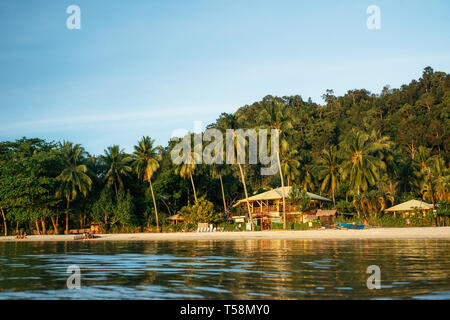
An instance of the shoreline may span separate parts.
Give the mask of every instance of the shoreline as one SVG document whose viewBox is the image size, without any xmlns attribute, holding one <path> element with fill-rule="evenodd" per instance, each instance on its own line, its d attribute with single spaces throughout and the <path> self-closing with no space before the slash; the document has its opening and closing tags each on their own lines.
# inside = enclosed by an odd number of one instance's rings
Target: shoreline
<svg viewBox="0 0 450 320">
<path fill-rule="evenodd" d="M 204 233 L 192 232 L 186 233 L 182 232 L 172 233 L 145 233 L 97 234 L 95 239 L 79 240 L 74 240 L 74 235 L 32 235 L 28 236 L 24 239 L 16 239 L 15 236 L 0 236 L 0 242 L 29 242 L 70 241 L 80 242 L 93 241 L 188 241 L 211 240 L 223 241 L 246 240 L 354 240 L 377 239 L 391 240 L 398 239 L 446 239 L 450 240 L 450 227 L 414 227 L 412 228 L 379 228 L 359 230 L 347 230 L 325 229 L 314 230 L 264 231 L 253 231 Z"/>
</svg>

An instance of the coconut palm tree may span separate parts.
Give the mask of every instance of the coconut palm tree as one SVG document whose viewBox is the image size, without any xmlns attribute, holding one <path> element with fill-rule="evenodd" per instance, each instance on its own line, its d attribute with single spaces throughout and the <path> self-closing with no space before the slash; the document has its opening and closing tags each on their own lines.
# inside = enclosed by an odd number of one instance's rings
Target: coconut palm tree
<svg viewBox="0 0 450 320">
<path fill-rule="evenodd" d="M 341 169 L 341 173 L 345 180 L 348 176 L 350 179 L 350 184 L 354 193 L 359 195 L 363 191 L 367 191 L 370 186 L 374 185 L 379 178 L 379 171 L 385 169 L 385 163 L 375 156 L 373 154 L 380 150 L 380 146 L 372 141 L 367 133 L 356 131 L 353 129 L 341 144 L 342 156 L 344 159 Z"/>
<path fill-rule="evenodd" d="M 316 176 L 315 174 L 316 168 L 312 160 L 311 154 L 306 151 L 302 151 L 300 155 L 300 173 L 298 178 L 300 186 L 304 189 L 311 192 L 314 188 L 316 183 Z"/>
<path fill-rule="evenodd" d="M 409 158 L 404 161 L 400 162 L 398 168 L 398 184 L 400 193 L 405 193 L 416 194 L 420 192 L 420 181 L 421 179 L 420 168 L 416 162 Z"/>
<path fill-rule="evenodd" d="M 133 159 L 128 155 L 118 145 L 114 145 L 109 147 L 105 150 L 105 154 L 102 158 L 108 170 L 106 173 L 104 178 L 107 182 L 109 186 L 114 186 L 116 197 L 118 197 L 118 189 L 124 187 L 123 178 L 127 176 L 132 170 L 131 163 Z"/>
<path fill-rule="evenodd" d="M 197 195 L 195 186 L 193 178 L 196 168 L 197 165 L 195 159 L 200 156 L 198 154 L 194 152 L 190 152 L 186 157 L 186 161 L 184 161 L 181 165 L 176 168 L 175 173 L 179 175 L 184 179 L 189 178 L 191 182 L 194 194 L 194 197 L 196 203 L 197 201 Z"/>
<path fill-rule="evenodd" d="M 335 146 L 331 146 L 328 150 L 323 150 L 317 163 L 317 167 L 318 173 L 323 179 L 320 188 L 321 191 L 327 191 L 331 193 L 334 205 L 336 205 L 335 198 L 335 194 L 339 184 L 339 164 L 337 158 L 337 151 Z"/>
<path fill-rule="evenodd" d="M 363 193 L 361 196 L 361 203 L 365 210 L 370 215 L 375 215 L 385 209 L 388 201 L 393 205 L 393 198 L 391 195 L 383 193 L 379 191 L 375 190 L 371 190 L 371 191 Z"/>
<path fill-rule="evenodd" d="M 281 161 L 281 167 L 286 177 L 287 181 L 287 185 L 289 186 L 291 185 L 291 181 L 293 181 L 299 176 L 299 172 L 298 167 L 300 166 L 300 162 L 298 160 L 299 156 L 298 155 L 298 151 L 296 150 L 292 150 L 288 152 L 288 153 L 284 155 Z"/>
<path fill-rule="evenodd" d="M 417 152 L 414 159 L 415 163 L 420 167 L 420 170 L 422 170 L 430 166 L 431 156 L 431 149 L 427 148 L 423 146 L 419 146 L 417 150 Z"/>
<path fill-rule="evenodd" d="M 276 153 L 279 171 L 281 182 L 282 191 L 283 207 L 283 228 L 286 229 L 286 197 L 284 187 L 284 182 L 282 168 L 280 158 L 280 153 L 284 154 L 288 152 L 289 146 L 286 137 L 288 133 L 293 127 L 288 115 L 285 105 L 280 102 L 272 100 L 265 104 L 259 115 L 259 121 L 262 125 L 263 128 L 272 129 L 278 130 L 280 137 L 280 146 L 279 150 L 270 150 Z"/>
<path fill-rule="evenodd" d="M 240 152 L 245 152 L 246 145 L 244 140 L 243 142 L 242 139 L 237 139 L 237 136 L 235 130 L 239 128 L 241 121 L 245 120 L 244 114 L 237 112 L 233 114 L 229 114 L 223 113 L 220 118 L 220 122 L 217 127 L 223 132 L 228 129 L 233 130 L 232 134 L 232 138 L 234 142 L 234 150 L 232 151 L 234 154 L 233 159 L 236 159 L 234 164 L 238 164 L 240 175 L 242 185 L 243 185 L 245 197 L 246 200 L 248 213 L 247 214 L 247 220 L 249 219 L 252 223 L 252 216 L 250 206 L 248 199 L 248 195 L 245 177 L 244 171 L 242 166 L 237 160 L 236 154 Z M 250 224 L 253 230 L 253 223 Z"/>
<path fill-rule="evenodd" d="M 159 161 L 161 161 L 161 156 L 160 154 L 162 150 L 161 146 L 154 146 L 154 141 L 148 136 L 144 136 L 134 147 L 134 162 L 133 164 L 135 173 L 137 174 L 138 178 L 149 183 L 153 201 L 155 211 L 155 215 L 157 227 L 157 231 L 159 231 L 159 221 L 157 207 L 154 193 L 151 179 L 159 167 Z"/>
<path fill-rule="evenodd" d="M 443 159 L 437 156 L 433 156 L 427 160 L 421 171 L 422 177 L 421 190 L 423 197 L 423 199 L 432 202 L 433 206 L 436 208 L 437 201 L 442 200 L 447 200 L 449 196 L 448 189 L 449 191 L 449 183 L 448 166 L 447 168 Z M 436 224 L 440 226 L 439 216 L 436 214 Z"/>
<path fill-rule="evenodd" d="M 70 142 L 64 142 L 61 148 L 61 152 L 64 168 L 60 174 L 55 178 L 60 182 L 59 187 L 56 193 L 57 197 L 64 197 L 66 201 L 66 225 L 65 232 L 67 235 L 69 231 L 68 227 L 69 223 L 69 209 L 70 201 L 76 199 L 79 193 L 81 193 L 86 197 L 87 193 L 91 190 L 92 182 L 91 178 L 87 174 L 87 166 L 81 163 L 84 159 L 85 151 L 79 144 L 74 145 Z"/>
<path fill-rule="evenodd" d="M 218 178 L 220 182 L 222 195 L 224 209 L 224 213 L 227 217 L 228 216 L 228 212 L 227 208 L 225 195 L 223 183 L 222 176 L 228 172 L 228 166 L 222 164 L 218 164 L 214 162 L 210 166 L 210 172 L 212 177 L 217 178 Z"/>
</svg>

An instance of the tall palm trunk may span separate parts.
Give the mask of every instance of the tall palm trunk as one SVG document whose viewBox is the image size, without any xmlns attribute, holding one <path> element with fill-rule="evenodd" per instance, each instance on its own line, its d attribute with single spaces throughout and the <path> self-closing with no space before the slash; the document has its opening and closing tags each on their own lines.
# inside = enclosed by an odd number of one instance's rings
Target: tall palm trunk
<svg viewBox="0 0 450 320">
<path fill-rule="evenodd" d="M 333 205 L 336 206 L 335 199 L 335 190 L 332 190 L 332 193 Z"/>
<path fill-rule="evenodd" d="M 117 200 L 118 198 L 118 192 L 117 185 L 115 182 L 114 184 L 116 196 Z"/>
<path fill-rule="evenodd" d="M 69 207 L 70 199 L 70 195 L 68 195 L 67 198 L 67 202 L 66 219 L 66 223 L 65 234 L 68 234 L 69 232 Z"/>
<path fill-rule="evenodd" d="M 44 235 L 47 233 L 46 231 L 45 218 L 41 218 L 41 223 L 42 231 Z"/>
<path fill-rule="evenodd" d="M 287 229 L 286 224 L 286 207 L 285 194 L 284 185 L 284 181 L 282 173 L 282 168 L 281 168 L 279 152 L 277 152 L 277 158 L 279 170 L 281 182 L 282 190 L 283 209 L 283 227 L 285 230 Z"/>
<path fill-rule="evenodd" d="M 54 234 L 58 234 L 58 220 L 55 221 L 54 217 L 51 217 L 51 219 L 53 226 L 54 230 Z"/>
<path fill-rule="evenodd" d="M 248 211 L 248 217 L 250 221 L 252 230 L 254 229 L 252 217 L 251 213 L 250 206 L 248 199 L 248 195 L 245 180 L 245 178 L 241 164 L 238 163 L 239 168 L 240 170 L 242 182 L 244 189 L 246 200 Z"/>
<path fill-rule="evenodd" d="M 4 223 L 4 235 L 7 236 L 7 224 L 6 219 L 3 208 L 0 208 L 0 212 L 1 211 Z"/>
<path fill-rule="evenodd" d="M 41 234 L 38 221 L 37 219 L 35 222 L 36 229 L 39 236 Z"/>
<path fill-rule="evenodd" d="M 189 173 L 190 178 L 194 193 L 194 198 L 196 203 L 197 201 L 197 196 L 195 187 L 193 179 L 192 173 Z"/>
<path fill-rule="evenodd" d="M 222 175 L 219 175 L 219 178 L 221 186 L 222 195 L 224 208 L 224 212 L 227 217 L 228 215 L 226 203 L 224 190 L 222 178 Z"/>
<path fill-rule="evenodd" d="M 157 207 L 155 198 L 153 189 L 151 179 L 149 179 L 149 182 L 152 195 L 154 207 L 155 209 L 155 213 L 157 228 L 157 232 L 159 232 L 159 221 Z"/>
</svg>

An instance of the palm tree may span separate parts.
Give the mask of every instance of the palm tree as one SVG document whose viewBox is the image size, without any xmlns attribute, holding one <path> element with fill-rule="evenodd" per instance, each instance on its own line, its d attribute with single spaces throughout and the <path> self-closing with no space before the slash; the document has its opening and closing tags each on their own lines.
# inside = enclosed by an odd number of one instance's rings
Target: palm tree
<svg viewBox="0 0 450 320">
<path fill-rule="evenodd" d="M 162 159 L 160 154 L 163 147 L 159 146 L 153 147 L 154 141 L 149 137 L 145 135 L 138 143 L 138 145 L 134 146 L 134 168 L 136 175 L 137 173 L 138 178 L 149 183 L 153 201 L 155 211 L 155 215 L 157 227 L 157 231 L 159 231 L 159 221 L 157 207 L 154 193 L 151 179 L 156 171 L 159 167 L 159 161 Z"/>
<path fill-rule="evenodd" d="M 380 212 L 383 211 L 386 207 L 387 202 L 390 201 L 392 205 L 393 203 L 393 198 L 391 195 L 382 193 L 382 192 L 375 190 L 371 190 L 371 191 L 363 193 L 361 196 L 361 203 L 365 210 L 371 215 L 375 215 Z"/>
<path fill-rule="evenodd" d="M 248 213 L 248 219 L 250 219 L 252 231 L 254 227 L 250 206 L 250 204 L 248 200 L 248 195 L 245 177 L 244 171 L 242 165 L 238 162 L 236 157 L 235 156 L 236 162 L 238 165 L 242 184 L 243 184 L 246 201 L 247 205 Z M 236 141 L 242 139 L 237 139 L 235 132 L 233 130 L 233 138 L 236 143 L 235 144 L 235 150 L 232 151 L 238 153 L 239 153 L 240 148 L 241 150 L 246 148 L 245 143 L 245 142 L 240 141 Z"/>
<path fill-rule="evenodd" d="M 224 209 L 224 213 L 227 217 L 228 216 L 228 212 L 227 208 L 225 195 L 222 177 L 227 171 L 228 167 L 226 165 L 216 164 L 214 161 L 212 165 L 211 163 L 210 169 L 211 175 L 215 178 L 219 178 L 220 183 L 221 187 L 222 196 Z"/>
<path fill-rule="evenodd" d="M 287 185 L 290 186 L 291 181 L 294 181 L 299 174 L 298 166 L 299 167 L 300 166 L 300 162 L 298 160 L 298 151 L 296 150 L 291 150 L 285 155 L 284 156 L 281 162 L 281 167 L 286 177 L 287 181 Z"/>
<path fill-rule="evenodd" d="M 405 161 L 399 163 L 398 176 L 398 180 L 399 190 L 401 193 L 405 193 L 416 194 L 420 192 L 420 168 L 415 161 L 409 158 Z"/>
<path fill-rule="evenodd" d="M 381 149 L 380 145 L 374 142 L 366 132 L 356 131 L 353 129 L 341 144 L 341 148 L 344 160 L 342 164 L 342 168 L 341 172 L 344 179 L 350 176 L 350 184 L 354 192 L 359 195 L 361 191 L 367 191 L 369 187 L 375 184 L 379 177 L 379 171 L 385 169 L 385 163 L 375 156 L 373 155 Z"/>
<path fill-rule="evenodd" d="M 85 152 L 83 148 L 78 144 L 74 145 L 70 142 L 64 142 L 61 148 L 62 159 L 64 164 L 64 168 L 60 174 L 55 178 L 60 182 L 59 187 L 56 193 L 58 197 L 63 196 L 66 200 L 67 207 L 66 216 L 66 224 L 65 233 L 68 234 L 69 216 L 69 210 L 70 200 L 75 200 L 79 192 L 83 194 L 86 198 L 87 193 L 91 190 L 92 182 L 91 178 L 86 174 L 87 170 L 86 165 L 82 164 Z"/>
<path fill-rule="evenodd" d="M 266 103 L 259 115 L 260 122 L 264 128 L 277 129 L 280 135 L 280 139 L 281 153 L 285 154 L 289 149 L 289 145 L 286 139 L 286 136 L 289 130 L 291 130 L 293 126 L 287 115 L 287 111 L 285 105 L 275 100 L 272 100 Z M 277 158 L 282 190 L 283 208 L 283 228 L 286 229 L 286 197 L 284 187 L 284 182 L 281 164 L 280 159 L 280 150 L 271 150 L 276 153 Z"/>
<path fill-rule="evenodd" d="M 245 119 L 244 113 L 237 113 L 231 114 L 227 114 L 225 113 L 221 115 L 220 120 L 218 127 L 222 132 L 228 129 L 233 130 L 233 136 L 232 136 L 235 146 L 233 151 L 234 153 L 235 164 L 237 164 L 239 168 L 240 175 L 244 190 L 248 213 L 247 216 L 247 220 L 250 219 L 252 229 L 253 229 L 252 216 L 250 206 L 248 199 L 248 195 L 245 178 L 244 171 L 241 164 L 237 160 L 236 154 L 245 150 L 245 142 L 241 141 L 243 139 L 237 139 L 235 130 L 239 128 L 240 122 Z"/>
<path fill-rule="evenodd" d="M 320 189 L 322 191 L 327 191 L 331 193 L 334 205 L 336 205 L 335 198 L 335 194 L 339 184 L 339 166 L 337 158 L 337 151 L 335 146 L 331 146 L 328 150 L 323 150 L 317 163 L 317 167 L 319 175 L 324 178 L 323 179 Z"/>
<path fill-rule="evenodd" d="M 300 173 L 298 178 L 299 182 L 299 183 L 303 189 L 312 191 L 314 188 L 316 182 L 316 178 L 315 174 L 316 168 L 313 162 L 312 163 L 312 158 L 309 152 L 305 151 L 302 151 L 300 155 Z"/>
<path fill-rule="evenodd" d="M 416 156 L 415 156 L 414 160 L 416 163 L 420 168 L 420 170 L 422 170 L 430 166 L 431 156 L 431 151 L 430 149 L 423 146 L 419 146 L 417 152 Z"/>
<path fill-rule="evenodd" d="M 427 160 L 421 171 L 423 180 L 421 186 L 421 191 L 423 195 L 423 199 L 431 202 L 436 209 L 436 202 L 439 200 L 448 200 L 449 179 L 448 170 L 443 159 L 437 156 L 433 156 Z M 439 216 L 436 214 L 436 222 L 437 226 L 440 226 Z"/>
<path fill-rule="evenodd" d="M 105 179 L 110 186 L 114 186 L 116 197 L 118 197 L 118 187 L 123 188 L 124 186 L 122 177 L 127 176 L 132 170 L 130 164 L 132 161 L 132 157 L 128 155 L 124 152 L 124 149 L 120 149 L 118 145 L 114 145 L 109 147 L 104 151 L 105 155 L 102 157 L 108 170 L 105 176 Z"/>
<path fill-rule="evenodd" d="M 195 186 L 193 178 L 194 173 L 196 169 L 196 161 L 195 161 L 198 155 L 194 152 L 190 152 L 186 157 L 186 161 L 183 162 L 180 166 L 176 168 L 175 173 L 180 175 L 183 179 L 188 178 L 190 179 L 192 186 L 193 189 L 195 202 L 197 202 L 197 195 Z"/>
</svg>

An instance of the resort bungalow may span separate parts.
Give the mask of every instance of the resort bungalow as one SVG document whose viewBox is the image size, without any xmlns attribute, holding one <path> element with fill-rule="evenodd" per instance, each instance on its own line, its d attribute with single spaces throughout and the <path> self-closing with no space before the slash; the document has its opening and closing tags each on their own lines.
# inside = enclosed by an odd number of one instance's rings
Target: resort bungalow
<svg viewBox="0 0 450 320">
<path fill-rule="evenodd" d="M 387 213 L 393 213 L 395 216 L 397 213 L 401 213 L 403 217 L 406 217 L 410 215 L 414 215 L 416 211 L 422 212 L 423 215 L 427 214 L 430 210 L 433 210 L 433 205 L 422 201 L 416 200 L 410 200 L 405 202 L 389 208 L 384 211 Z"/>
<path fill-rule="evenodd" d="M 280 187 L 258 194 L 254 195 L 248 198 L 251 214 L 252 212 L 252 218 L 257 220 L 262 225 L 263 229 L 272 222 L 282 222 L 283 211 L 282 188 Z M 286 200 L 286 220 L 296 220 L 300 222 L 306 222 L 305 219 L 310 212 L 301 212 L 294 206 L 289 203 L 289 196 L 291 187 L 287 185 L 284 189 Z M 317 206 L 320 202 L 325 201 L 329 202 L 331 200 L 313 193 L 307 192 L 308 195 L 311 199 L 311 207 Z M 240 207 L 243 214 L 247 213 L 247 204 L 246 199 L 242 199 L 232 206 L 234 207 Z M 245 215 L 232 216 L 235 222 L 243 222 Z"/>
<path fill-rule="evenodd" d="M 177 214 L 170 216 L 166 218 L 169 224 L 176 225 L 179 223 L 181 223 L 185 220 L 184 219 L 180 214 Z"/>
</svg>

